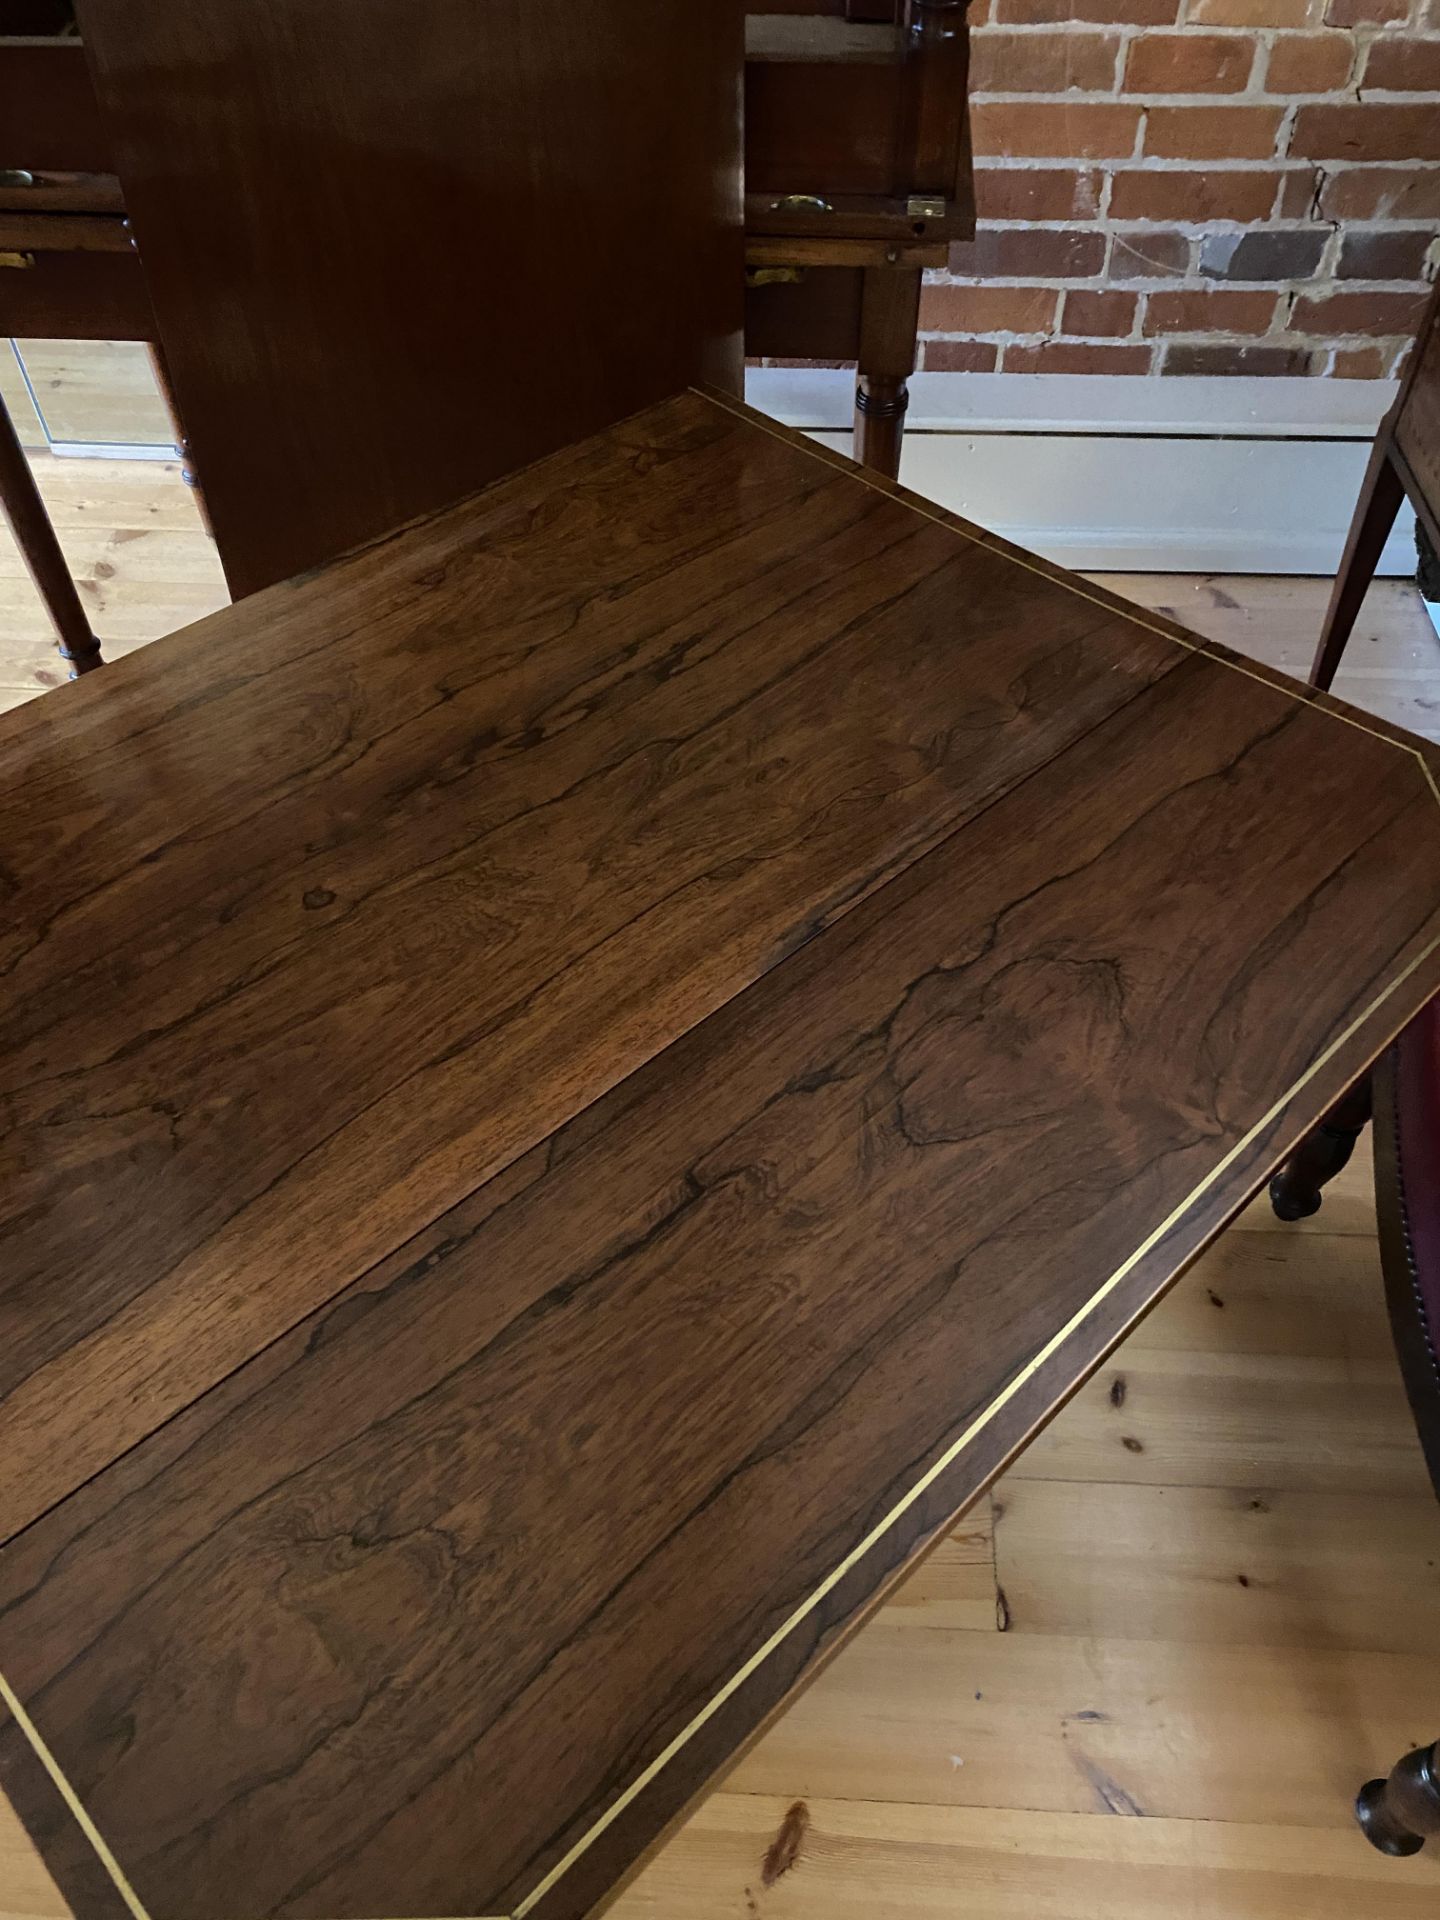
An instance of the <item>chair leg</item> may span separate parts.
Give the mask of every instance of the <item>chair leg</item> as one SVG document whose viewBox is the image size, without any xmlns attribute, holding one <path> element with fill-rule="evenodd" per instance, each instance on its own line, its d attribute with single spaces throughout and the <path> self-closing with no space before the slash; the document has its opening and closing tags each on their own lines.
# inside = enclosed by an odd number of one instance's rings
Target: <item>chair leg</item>
<svg viewBox="0 0 1440 1920">
<path fill-rule="evenodd" d="M 59 652 L 69 665 L 71 679 L 102 664 L 99 640 L 94 635 L 8 412 L 0 401 L 0 502 L 22 555 L 57 632 Z"/>
<path fill-rule="evenodd" d="M 1270 1182 L 1269 1195 L 1274 1212 L 1281 1220 L 1292 1221 L 1313 1215 L 1321 1206 L 1322 1188 L 1347 1165 L 1359 1137 L 1372 1117 L 1372 1088 L 1368 1076 L 1348 1091 L 1319 1125 L 1306 1135 Z"/>
<path fill-rule="evenodd" d="M 1378 1850 L 1391 1855 L 1406 1856 L 1422 1850 L 1427 1837 L 1440 1836 L 1440 1741 L 1434 1746 L 1412 1752 L 1399 1761 L 1386 1780 L 1375 1779 L 1364 1785 L 1356 1799 L 1356 1818 L 1364 1834 Z"/>
<path fill-rule="evenodd" d="M 1388 442 L 1382 434 L 1372 453 L 1330 600 L 1310 676 L 1311 684 L 1328 690 L 1404 497 L 1404 487 L 1388 454 Z"/>
</svg>

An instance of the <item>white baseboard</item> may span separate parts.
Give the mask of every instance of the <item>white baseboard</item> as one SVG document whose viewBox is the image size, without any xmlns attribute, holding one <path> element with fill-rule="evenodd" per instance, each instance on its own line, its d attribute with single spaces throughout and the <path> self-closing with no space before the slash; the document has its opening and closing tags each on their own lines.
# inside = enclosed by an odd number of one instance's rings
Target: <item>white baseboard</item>
<svg viewBox="0 0 1440 1920">
<path fill-rule="evenodd" d="M 162 462 L 178 462 L 182 457 L 174 444 L 52 441 L 37 443 L 55 457 L 83 459 L 117 459 Z"/>
<path fill-rule="evenodd" d="M 900 478 L 915 491 L 1050 558 L 1086 570 L 1330 574 L 1336 569 L 1377 423 L 1395 390 L 1392 383 L 1313 380 L 920 374 L 915 377 Z M 751 369 L 746 392 L 753 403 L 848 454 L 853 377 L 844 370 Z M 1406 508 L 1387 546 L 1380 572 L 1414 573 L 1413 517 Z"/>
</svg>

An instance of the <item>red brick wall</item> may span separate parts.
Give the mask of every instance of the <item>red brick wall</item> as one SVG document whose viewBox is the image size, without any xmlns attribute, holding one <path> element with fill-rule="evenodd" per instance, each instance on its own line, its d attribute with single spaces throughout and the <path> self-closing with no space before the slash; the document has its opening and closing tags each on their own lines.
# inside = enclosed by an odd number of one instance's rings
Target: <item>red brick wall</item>
<svg viewBox="0 0 1440 1920">
<path fill-rule="evenodd" d="M 980 230 L 974 243 L 952 248 L 949 271 L 929 275 L 921 313 L 923 368 L 1009 371 L 1390 376 L 1404 353 L 1435 267 L 1440 216 L 1440 0 L 974 0 L 972 96 Z"/>
</svg>

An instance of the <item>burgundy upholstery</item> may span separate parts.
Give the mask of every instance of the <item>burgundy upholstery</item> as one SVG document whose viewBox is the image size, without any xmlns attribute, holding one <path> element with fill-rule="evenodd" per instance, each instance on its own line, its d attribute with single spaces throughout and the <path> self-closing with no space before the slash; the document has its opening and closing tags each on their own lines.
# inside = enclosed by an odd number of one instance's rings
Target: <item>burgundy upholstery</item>
<svg viewBox="0 0 1440 1920">
<path fill-rule="evenodd" d="M 1440 1491 L 1440 1001 L 1435 1001 L 1417 1018 L 1396 1042 L 1388 1074 L 1381 1077 L 1376 1137 L 1377 1183 L 1388 1300 L 1406 1384 L 1432 1474 Z"/>
</svg>

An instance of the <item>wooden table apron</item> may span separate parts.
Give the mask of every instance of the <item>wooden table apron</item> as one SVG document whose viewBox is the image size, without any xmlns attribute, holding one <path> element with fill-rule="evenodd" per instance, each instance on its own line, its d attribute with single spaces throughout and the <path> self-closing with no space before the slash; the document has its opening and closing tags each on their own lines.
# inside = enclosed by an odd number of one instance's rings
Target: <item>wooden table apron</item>
<svg viewBox="0 0 1440 1920">
<path fill-rule="evenodd" d="M 309 577 L 279 585 L 0 721 L 0 1695 L 0 1777 L 81 1920 L 404 1920 L 478 1914 L 569 1920 L 603 1903 L 672 1822 L 1115 1343 L 1440 983 L 1440 792 L 1420 744 L 1066 576 L 714 396 L 684 394 Z"/>
</svg>

